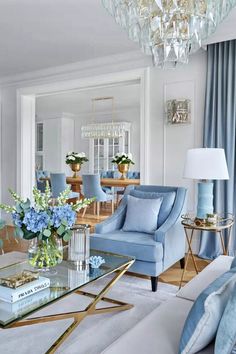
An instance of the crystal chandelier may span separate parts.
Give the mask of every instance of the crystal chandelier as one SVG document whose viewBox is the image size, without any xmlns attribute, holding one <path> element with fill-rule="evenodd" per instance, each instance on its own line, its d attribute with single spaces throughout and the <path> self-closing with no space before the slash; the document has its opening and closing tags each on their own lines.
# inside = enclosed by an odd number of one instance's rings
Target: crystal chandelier
<svg viewBox="0 0 236 354">
<path fill-rule="evenodd" d="M 167 65 L 174 66 L 178 63 L 187 63 L 189 54 L 196 52 L 202 45 L 202 41 L 204 40 L 214 32 L 218 24 L 226 17 L 229 12 L 236 4 L 236 0 L 102 0 L 103 5 L 114 18 L 118 24 L 128 32 L 128 37 L 138 43 L 144 53 L 152 55 L 154 65 L 162 67 Z"/>
<path fill-rule="evenodd" d="M 97 138 L 118 138 L 123 137 L 125 136 L 125 132 L 130 129 L 130 123 L 128 122 L 114 122 L 114 97 L 107 96 L 109 97 L 103 97 L 93 98 L 92 101 L 92 113 L 94 122 L 90 124 L 81 127 L 82 138 L 96 139 Z M 103 123 L 95 122 L 95 103 L 99 101 L 105 101 L 107 100 L 111 100 L 112 104 L 112 108 L 111 115 L 112 121 L 110 122 Z"/>
<path fill-rule="evenodd" d="M 81 130 L 82 132 L 82 138 L 88 138 L 92 139 L 101 138 L 118 138 L 123 137 L 125 136 L 125 132 L 130 129 L 130 123 L 128 122 L 109 122 L 105 123 L 99 123 L 89 124 L 85 126 L 82 126 Z"/>
</svg>

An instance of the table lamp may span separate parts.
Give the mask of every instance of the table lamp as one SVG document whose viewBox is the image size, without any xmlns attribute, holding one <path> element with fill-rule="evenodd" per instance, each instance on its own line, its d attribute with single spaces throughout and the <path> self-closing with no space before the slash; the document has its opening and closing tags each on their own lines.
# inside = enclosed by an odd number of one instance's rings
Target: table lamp
<svg viewBox="0 0 236 354">
<path fill-rule="evenodd" d="M 188 149 L 185 164 L 183 177 L 185 178 L 201 180 L 198 184 L 198 192 L 197 213 L 196 217 L 199 219 L 206 219 L 207 214 L 213 214 L 213 182 L 210 180 L 225 180 L 229 179 L 228 169 L 227 166 L 224 149 L 216 148 L 198 148 L 194 149 Z"/>
</svg>

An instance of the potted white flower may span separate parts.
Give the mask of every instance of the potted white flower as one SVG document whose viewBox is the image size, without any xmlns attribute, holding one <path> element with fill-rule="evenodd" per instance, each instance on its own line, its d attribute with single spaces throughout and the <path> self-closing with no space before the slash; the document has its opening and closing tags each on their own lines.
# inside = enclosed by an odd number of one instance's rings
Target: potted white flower
<svg viewBox="0 0 236 354">
<path fill-rule="evenodd" d="M 81 168 L 81 165 L 85 162 L 89 161 L 84 152 L 79 153 L 73 152 L 68 152 L 67 156 L 66 154 L 66 159 L 65 163 L 70 165 L 71 169 L 74 173 L 73 177 L 77 177 L 77 172 L 79 172 Z"/>
<path fill-rule="evenodd" d="M 112 162 L 112 163 L 116 163 L 119 171 L 121 174 L 121 179 L 126 179 L 126 176 L 130 166 L 130 164 L 133 164 L 134 166 L 134 162 L 132 161 L 132 157 L 133 158 L 131 153 L 125 154 L 127 153 L 121 152 L 123 153 L 118 153 L 113 157 Z"/>
</svg>

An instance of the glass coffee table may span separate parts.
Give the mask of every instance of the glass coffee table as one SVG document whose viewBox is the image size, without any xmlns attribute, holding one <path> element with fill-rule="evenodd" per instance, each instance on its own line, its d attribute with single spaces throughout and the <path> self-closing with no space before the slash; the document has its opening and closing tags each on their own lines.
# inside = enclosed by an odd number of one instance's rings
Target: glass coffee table
<svg viewBox="0 0 236 354">
<path fill-rule="evenodd" d="M 74 321 L 58 339 L 53 344 L 46 353 L 54 353 L 56 350 L 66 339 L 87 315 L 99 314 L 116 311 L 122 311 L 132 309 L 133 305 L 105 297 L 106 294 L 118 280 L 129 268 L 134 262 L 133 258 L 95 250 L 91 250 L 90 255 L 99 255 L 105 259 L 105 263 L 101 265 L 99 269 L 82 270 L 77 270 L 70 262 L 64 261 L 55 268 L 57 274 L 51 275 L 44 275 L 50 279 L 50 287 L 37 293 L 12 304 L 0 300 L 0 328 L 4 329 L 13 328 L 47 322 L 72 318 Z M 73 293 L 89 297 L 92 300 L 84 310 L 80 311 L 65 313 L 59 313 L 47 316 L 33 317 L 29 318 L 29 316 L 49 305 Z M 6 277 L 20 272 L 24 270 L 33 270 L 33 268 L 25 261 L 0 269 L 0 277 Z M 112 277 L 101 291 L 97 294 L 83 291 L 82 287 L 108 275 L 112 275 Z M 96 306 L 101 300 L 112 304 L 108 307 L 96 308 Z"/>
</svg>

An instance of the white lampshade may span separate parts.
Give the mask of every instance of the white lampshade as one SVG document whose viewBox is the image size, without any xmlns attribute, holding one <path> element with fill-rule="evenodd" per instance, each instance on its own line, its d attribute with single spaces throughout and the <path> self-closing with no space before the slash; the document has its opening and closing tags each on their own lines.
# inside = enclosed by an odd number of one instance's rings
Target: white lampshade
<svg viewBox="0 0 236 354">
<path fill-rule="evenodd" d="M 202 180 L 212 180 L 229 179 L 228 169 L 227 166 L 224 149 L 216 148 L 198 148 L 194 149 L 187 150 L 187 154 L 185 164 L 183 177 L 186 178 Z"/>
</svg>

